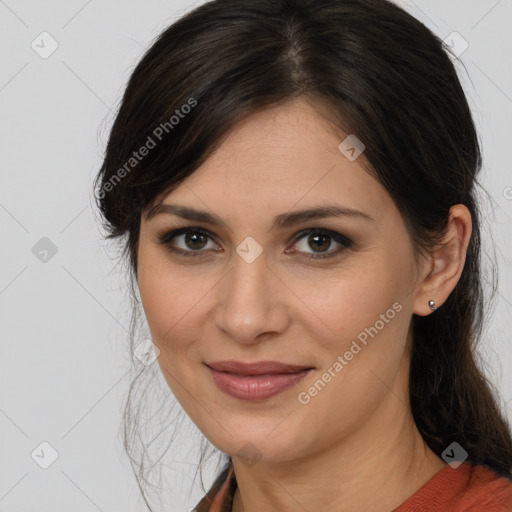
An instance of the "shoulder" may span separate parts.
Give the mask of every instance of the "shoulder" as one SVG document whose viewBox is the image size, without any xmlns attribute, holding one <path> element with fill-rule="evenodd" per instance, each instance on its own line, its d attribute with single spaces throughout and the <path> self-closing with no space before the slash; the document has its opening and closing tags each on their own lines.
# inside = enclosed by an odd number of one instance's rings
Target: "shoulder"
<svg viewBox="0 0 512 512">
<path fill-rule="evenodd" d="M 490 512 L 512 512 L 512 479 L 500 475 L 488 468 L 482 465 L 471 465 L 470 476 L 467 487 L 460 495 L 460 510 L 466 512 L 475 512 L 483 510 Z"/>
<path fill-rule="evenodd" d="M 455 468 L 448 464 L 437 473 L 411 497 L 393 512 L 416 512 L 420 511 L 437 512 L 486 512 L 512 512 L 512 479 L 501 476 L 487 467 L 466 462 Z"/>
</svg>

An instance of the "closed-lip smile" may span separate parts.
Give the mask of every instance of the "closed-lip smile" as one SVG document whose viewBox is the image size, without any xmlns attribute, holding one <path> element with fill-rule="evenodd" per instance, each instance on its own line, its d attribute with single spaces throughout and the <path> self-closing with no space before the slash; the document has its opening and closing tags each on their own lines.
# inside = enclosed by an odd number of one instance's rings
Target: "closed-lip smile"
<svg viewBox="0 0 512 512">
<path fill-rule="evenodd" d="M 295 385 L 315 368 L 311 366 L 287 364 L 275 361 L 260 361 L 252 363 L 246 363 L 238 361 L 219 361 L 210 363 L 204 363 L 208 369 L 215 383 L 220 390 L 234 398 L 251 401 L 264 400 L 272 397 Z"/>
</svg>

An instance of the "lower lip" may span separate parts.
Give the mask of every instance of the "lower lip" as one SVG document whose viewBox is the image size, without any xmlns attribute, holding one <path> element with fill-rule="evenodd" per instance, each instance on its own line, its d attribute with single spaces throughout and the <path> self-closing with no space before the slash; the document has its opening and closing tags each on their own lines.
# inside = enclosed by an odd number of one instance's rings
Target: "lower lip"
<svg viewBox="0 0 512 512">
<path fill-rule="evenodd" d="M 230 373 L 225 373 L 208 368 L 218 388 L 232 397 L 248 401 L 268 399 L 282 392 L 296 384 L 306 376 L 312 369 L 304 370 L 296 373 L 280 374 L 271 374 L 256 376 L 242 376 Z"/>
</svg>

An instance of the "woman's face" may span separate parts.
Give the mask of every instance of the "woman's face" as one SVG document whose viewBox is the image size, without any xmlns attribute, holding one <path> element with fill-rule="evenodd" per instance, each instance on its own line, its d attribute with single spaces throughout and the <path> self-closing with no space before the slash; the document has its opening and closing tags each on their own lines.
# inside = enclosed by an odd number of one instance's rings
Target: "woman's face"
<svg viewBox="0 0 512 512">
<path fill-rule="evenodd" d="M 138 255 L 138 286 L 153 341 L 160 351 L 158 362 L 173 393 L 199 429 L 219 450 L 234 456 L 241 454 L 264 460 L 289 460 L 307 456 L 364 431 L 376 441 L 392 429 L 395 415 L 406 410 L 407 397 L 409 324 L 418 298 L 416 288 L 417 271 L 412 246 L 402 218 L 386 190 L 360 166 L 364 156 L 338 148 L 348 134 L 340 135 L 308 102 L 298 101 L 253 115 L 235 128 L 216 153 L 199 169 L 163 200 L 163 204 L 193 210 L 216 220 L 188 219 L 161 209 L 148 219 L 142 217 Z M 309 368 L 301 373 L 253 377 L 214 372 L 208 366 L 221 361 L 256 362 L 271 361 Z M 328 207 L 341 209 L 339 215 L 295 216 L 299 211 Z M 170 231 L 188 229 L 164 240 L 167 245 L 158 241 Z M 259 373 L 271 371 L 262 367 Z"/>
</svg>

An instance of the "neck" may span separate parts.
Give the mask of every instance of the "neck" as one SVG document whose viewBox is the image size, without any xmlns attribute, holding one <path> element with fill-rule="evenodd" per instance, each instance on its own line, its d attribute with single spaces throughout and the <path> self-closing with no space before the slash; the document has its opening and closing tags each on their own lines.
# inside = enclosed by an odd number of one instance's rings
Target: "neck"
<svg viewBox="0 0 512 512">
<path fill-rule="evenodd" d="M 415 425 L 409 407 L 391 391 L 371 418 L 355 432 L 339 440 L 322 451 L 316 451 L 299 459 L 280 461 L 262 459 L 251 467 L 233 456 L 233 463 L 238 487 L 235 493 L 232 512 L 295 512 L 299 510 L 329 510 L 333 512 L 389 512 L 403 503 L 446 464 L 427 447 Z"/>
</svg>

